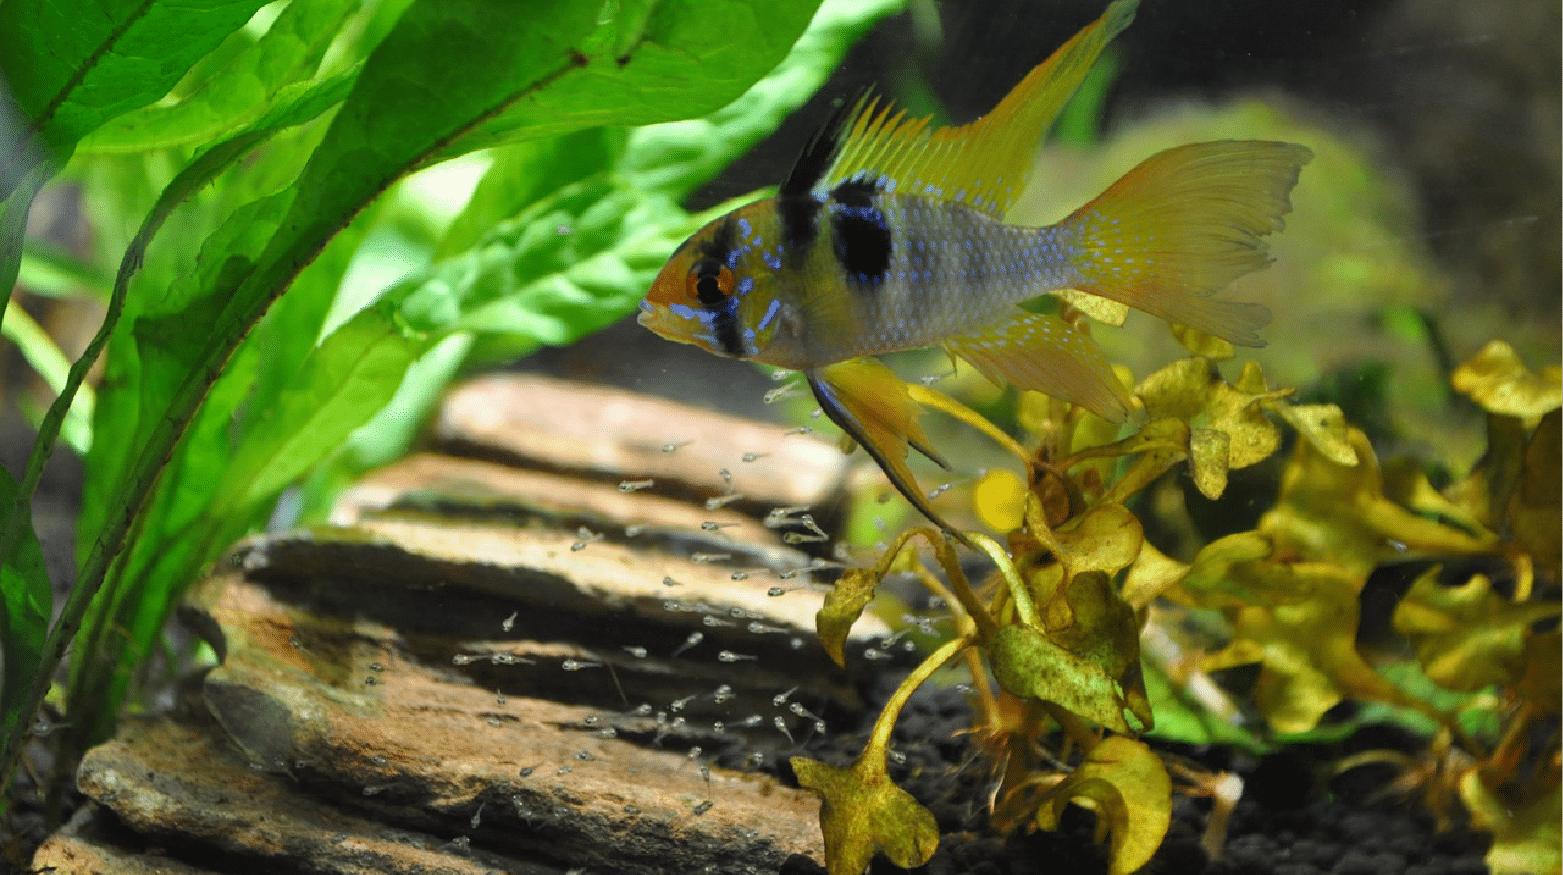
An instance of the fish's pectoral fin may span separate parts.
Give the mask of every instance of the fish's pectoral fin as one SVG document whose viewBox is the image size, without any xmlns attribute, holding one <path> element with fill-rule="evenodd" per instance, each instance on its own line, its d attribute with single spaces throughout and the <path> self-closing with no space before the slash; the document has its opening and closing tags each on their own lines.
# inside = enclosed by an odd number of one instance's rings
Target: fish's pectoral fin
<svg viewBox="0 0 1563 875">
<path fill-rule="evenodd" d="M 945 341 L 945 350 L 964 359 L 997 384 L 1009 383 L 1019 389 L 1034 390 L 1083 407 L 1111 422 L 1122 422 L 1128 415 L 1131 398 L 1114 373 L 1106 357 L 1083 331 L 1054 316 L 1023 313 L 1010 320 Z"/>
<path fill-rule="evenodd" d="M 932 509 L 907 464 L 908 449 L 913 448 L 948 470 L 950 466 L 931 449 L 917 421 L 920 409 L 910 396 L 904 383 L 884 365 L 871 359 L 861 359 L 834 364 L 804 372 L 810 388 L 825 414 L 872 457 L 896 489 L 922 514 L 942 529 L 965 542 L 965 538 Z"/>
</svg>

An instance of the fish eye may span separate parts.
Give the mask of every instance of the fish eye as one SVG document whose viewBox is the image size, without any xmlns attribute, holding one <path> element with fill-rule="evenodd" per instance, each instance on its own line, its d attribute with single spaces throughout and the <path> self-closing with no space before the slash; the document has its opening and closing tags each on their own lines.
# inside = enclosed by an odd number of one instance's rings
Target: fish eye
<svg viewBox="0 0 1563 875">
<path fill-rule="evenodd" d="M 713 261 L 708 260 L 697 263 L 686 278 L 686 289 L 689 295 L 699 301 L 704 307 L 717 307 L 734 292 L 735 278 L 731 270 Z"/>
</svg>

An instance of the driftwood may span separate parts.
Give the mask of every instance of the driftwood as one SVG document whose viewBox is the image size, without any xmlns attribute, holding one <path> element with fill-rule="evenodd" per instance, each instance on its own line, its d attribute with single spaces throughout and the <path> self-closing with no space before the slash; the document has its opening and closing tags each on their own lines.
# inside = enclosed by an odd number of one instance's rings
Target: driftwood
<svg viewBox="0 0 1563 875">
<path fill-rule="evenodd" d="M 846 463 L 836 450 L 808 436 L 631 394 L 527 377 L 492 378 L 467 386 L 447 400 L 429 450 L 367 477 L 344 497 L 329 526 L 255 538 L 234 548 L 192 594 L 188 618 L 214 642 L 220 664 L 188 682 L 181 709 L 127 720 L 115 739 L 88 752 L 78 782 L 93 803 L 39 851 L 34 864 L 61 872 L 774 872 L 800 857 L 823 861 L 816 797 L 744 768 L 775 754 L 779 744 L 860 722 L 864 710 L 850 678 L 831 664 L 812 634 L 823 561 L 803 553 L 838 499 Z M 865 617 L 852 651 L 883 659 L 884 627 Z"/>
</svg>

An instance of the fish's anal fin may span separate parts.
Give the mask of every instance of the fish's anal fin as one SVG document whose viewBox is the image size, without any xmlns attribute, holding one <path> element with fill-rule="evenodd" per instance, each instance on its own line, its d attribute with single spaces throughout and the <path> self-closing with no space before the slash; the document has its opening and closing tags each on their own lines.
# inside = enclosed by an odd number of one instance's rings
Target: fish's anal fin
<svg viewBox="0 0 1563 875">
<path fill-rule="evenodd" d="M 824 191 L 851 179 L 865 180 L 884 190 L 962 203 L 994 218 L 1002 218 L 1025 188 L 1039 147 L 1063 108 L 1111 40 L 1132 22 L 1139 0 L 1115 0 L 1104 13 L 1035 68 L 987 115 L 966 125 L 929 130 L 929 119 L 908 119 L 904 113 L 865 95 L 844 118 L 838 114 L 805 153 L 789 181 L 817 175 L 816 191 Z M 834 157 L 827 170 L 818 173 L 823 148 L 833 149 Z"/>
<path fill-rule="evenodd" d="M 872 457 L 894 486 L 920 513 L 945 531 L 965 543 L 965 537 L 941 518 L 931 507 L 907 464 L 908 448 L 914 448 L 945 468 L 950 467 L 931 450 L 917 420 L 920 409 L 910 397 L 905 384 L 882 364 L 871 359 L 860 359 L 830 365 L 804 372 L 810 388 L 825 414 Z"/>
<path fill-rule="evenodd" d="M 1271 263 L 1262 238 L 1283 227 L 1282 217 L 1291 210 L 1289 195 L 1312 152 L 1302 145 L 1266 141 L 1215 141 L 1174 147 L 1150 157 L 1055 227 L 1059 242 L 1071 253 L 1075 287 L 1243 346 L 1264 346 L 1257 332 L 1270 320 L 1263 305 L 1216 299 L 1211 296 L 1239 277 Z"/>
<path fill-rule="evenodd" d="M 1038 391 L 1085 408 L 1106 420 L 1122 423 L 1128 415 L 1132 398 L 1113 372 L 1108 359 L 1084 332 L 1057 317 L 1023 312 L 1013 319 L 950 339 L 943 344 L 948 352 L 964 359 L 995 383 L 1012 385 L 1019 389 Z"/>
</svg>

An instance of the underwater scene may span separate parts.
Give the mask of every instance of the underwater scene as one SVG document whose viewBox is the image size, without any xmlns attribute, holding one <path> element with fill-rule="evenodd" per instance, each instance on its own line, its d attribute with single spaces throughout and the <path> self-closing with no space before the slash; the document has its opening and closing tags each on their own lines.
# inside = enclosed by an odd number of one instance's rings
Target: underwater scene
<svg viewBox="0 0 1563 875">
<path fill-rule="evenodd" d="M 0 872 L 347 873 L 1210 873 L 1214 875 L 1541 875 L 1563 871 L 1563 305 L 1560 11 L 1556 4 L 1381 0 L 1286 4 L 1170 0 L 457 0 L 0 1 L 0 325 L 5 401 L 0 419 Z"/>
</svg>

